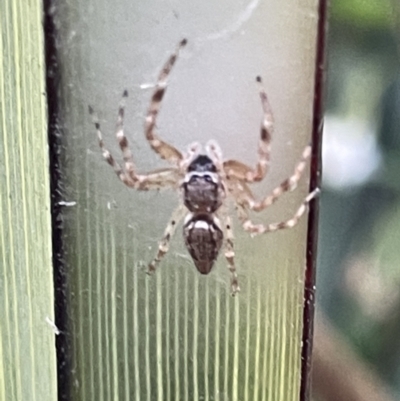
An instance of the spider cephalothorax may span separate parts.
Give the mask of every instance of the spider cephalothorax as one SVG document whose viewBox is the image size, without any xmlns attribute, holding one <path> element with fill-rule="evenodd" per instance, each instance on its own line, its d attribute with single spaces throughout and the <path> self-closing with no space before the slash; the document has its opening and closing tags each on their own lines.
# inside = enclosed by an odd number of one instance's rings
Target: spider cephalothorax
<svg viewBox="0 0 400 401">
<path fill-rule="evenodd" d="M 220 176 L 215 165 L 209 157 L 205 155 L 199 155 L 189 164 L 182 186 L 183 189 L 184 203 L 188 210 L 194 213 L 214 213 L 222 204 L 225 195 L 225 191 L 222 185 Z"/>
<path fill-rule="evenodd" d="M 235 160 L 224 160 L 217 142 L 211 141 L 206 145 L 207 155 L 200 154 L 200 145 L 196 143 L 189 146 L 187 153 L 183 154 L 173 146 L 160 139 L 156 132 L 156 121 L 167 85 L 167 78 L 177 59 L 179 51 L 187 42 L 185 38 L 180 42 L 176 51 L 172 53 L 160 72 L 147 113 L 145 124 L 145 136 L 153 150 L 162 158 L 170 162 L 172 166 L 145 174 L 137 174 L 131 153 L 123 129 L 123 122 L 125 102 L 128 92 L 124 91 L 119 108 L 116 132 L 116 136 L 123 155 L 125 166 L 124 170 L 115 160 L 104 145 L 98 118 L 90 106 L 89 110 L 96 128 L 99 144 L 105 159 L 110 164 L 121 181 L 129 187 L 139 190 L 157 189 L 167 187 L 180 190 L 182 197 L 182 201 L 173 214 L 158 247 L 158 252 L 148 268 L 149 273 L 153 272 L 169 248 L 169 244 L 179 221 L 184 218 L 183 233 L 186 247 L 199 273 L 206 274 L 210 272 L 223 244 L 225 249 L 224 253 L 231 273 L 231 286 L 233 295 L 240 291 L 234 261 L 233 238 L 231 219 L 224 206 L 228 197 L 232 198 L 244 230 L 252 234 L 261 234 L 295 226 L 307 209 L 308 203 L 319 193 L 318 188 L 308 194 L 293 216 L 286 221 L 264 225 L 251 223 L 248 213 L 249 209 L 258 213 L 271 205 L 284 193 L 295 189 L 305 168 L 307 160 L 311 153 L 311 145 L 306 146 L 293 174 L 274 189 L 270 195 L 261 200 L 255 198 L 247 184 L 263 180 L 269 167 L 270 145 L 273 123 L 273 117 L 266 93 L 262 86 L 261 78 L 257 77 L 261 102 L 264 114 L 261 125 L 258 152 L 258 159 L 254 168 Z"/>
</svg>

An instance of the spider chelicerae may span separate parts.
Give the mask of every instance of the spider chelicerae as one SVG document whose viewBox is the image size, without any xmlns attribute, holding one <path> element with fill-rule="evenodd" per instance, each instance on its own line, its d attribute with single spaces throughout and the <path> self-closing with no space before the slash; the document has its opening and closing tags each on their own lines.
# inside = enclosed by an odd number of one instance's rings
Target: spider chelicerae
<svg viewBox="0 0 400 401">
<path fill-rule="evenodd" d="M 283 222 L 267 224 L 254 224 L 249 217 L 249 210 L 259 212 L 271 205 L 284 193 L 295 189 L 305 168 L 311 153 L 311 145 L 306 146 L 293 174 L 273 190 L 271 194 L 260 200 L 253 195 L 248 184 L 261 181 L 267 173 L 270 160 L 270 144 L 273 127 L 273 117 L 270 105 L 260 77 L 255 78 L 258 84 L 263 112 L 258 149 L 258 159 L 254 168 L 235 160 L 224 160 L 219 146 L 213 139 L 205 145 L 206 154 L 201 153 L 202 149 L 200 144 L 196 142 L 189 145 L 187 152 L 183 154 L 173 146 L 163 141 L 156 133 L 156 121 L 167 86 L 167 79 L 178 57 L 179 52 L 188 42 L 184 38 L 170 56 L 160 72 L 147 112 L 145 123 L 145 136 L 151 147 L 161 158 L 171 163 L 171 167 L 160 169 L 144 174 L 139 174 L 136 169 L 123 128 L 125 102 L 129 92 L 124 91 L 119 107 L 116 128 L 116 135 L 124 161 L 124 168 L 116 161 L 104 144 L 98 117 L 89 105 L 89 111 L 96 129 L 100 148 L 106 161 L 110 164 L 121 181 L 129 187 L 138 190 L 148 190 L 169 187 L 180 191 L 182 200 L 172 215 L 159 244 L 156 256 L 148 266 L 148 273 L 154 272 L 156 268 L 169 249 L 170 241 L 180 220 L 184 218 L 183 234 L 186 247 L 191 256 L 198 271 L 202 274 L 209 274 L 224 242 L 225 256 L 231 276 L 232 296 L 240 291 L 234 259 L 234 245 L 231 218 L 228 213 L 226 201 L 229 196 L 233 199 L 239 219 L 245 231 L 255 235 L 294 227 L 307 209 L 309 202 L 319 193 L 318 188 L 309 194 L 291 218 Z"/>
</svg>

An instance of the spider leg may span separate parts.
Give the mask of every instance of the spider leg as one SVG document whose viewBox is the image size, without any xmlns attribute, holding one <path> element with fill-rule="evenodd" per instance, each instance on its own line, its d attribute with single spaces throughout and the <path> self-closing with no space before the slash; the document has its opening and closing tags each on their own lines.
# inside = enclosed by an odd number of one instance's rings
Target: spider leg
<svg viewBox="0 0 400 401">
<path fill-rule="evenodd" d="M 187 40 L 183 39 L 178 45 L 177 49 L 173 52 L 164 65 L 159 75 L 147 112 L 145 123 L 145 132 L 146 138 L 154 151 L 160 155 L 162 159 L 165 159 L 175 164 L 182 160 L 182 154 L 176 148 L 161 140 L 155 132 L 156 125 L 156 121 L 161 105 L 161 103 L 167 87 L 167 79 L 176 61 L 181 48 L 186 45 Z"/>
<path fill-rule="evenodd" d="M 119 144 L 123 157 L 125 165 L 125 169 L 130 176 L 133 181 L 137 181 L 137 177 L 135 173 L 135 166 L 133 160 L 132 154 L 129 147 L 128 141 L 124 133 L 123 127 L 124 119 L 124 114 L 126 99 L 128 96 L 128 91 L 124 90 L 119 106 L 118 110 L 118 114 L 115 135 Z"/>
<path fill-rule="evenodd" d="M 291 218 L 285 221 L 277 223 L 273 223 L 266 225 L 259 224 L 255 224 L 250 220 L 245 204 L 237 202 L 236 204 L 239 220 L 240 220 L 245 231 L 249 232 L 255 235 L 276 231 L 281 229 L 292 228 L 298 223 L 303 214 L 307 211 L 309 202 L 317 196 L 320 192 L 319 187 L 310 193 L 309 193 L 295 213 Z"/>
<path fill-rule="evenodd" d="M 234 296 L 240 291 L 240 287 L 238 282 L 238 278 L 234 261 L 234 239 L 231 218 L 227 214 L 225 217 L 225 229 L 226 233 L 225 250 L 224 254 L 226 259 L 228 263 L 228 268 L 231 274 L 231 284 L 232 296 Z"/>
<path fill-rule="evenodd" d="M 270 194 L 260 201 L 256 200 L 252 194 L 250 190 L 246 191 L 246 199 L 249 209 L 259 212 L 272 205 L 283 193 L 290 192 L 297 188 L 298 183 L 305 169 L 308 160 L 311 154 L 311 145 L 307 145 L 302 154 L 300 162 L 296 166 L 292 175 L 288 178 L 281 182 L 281 184 L 274 189 Z"/>
<path fill-rule="evenodd" d="M 156 269 L 159 263 L 168 251 L 169 249 L 169 244 L 171 239 L 175 232 L 178 222 L 183 218 L 186 213 L 186 209 L 182 203 L 173 213 L 171 218 L 165 230 L 164 235 L 159 244 L 157 253 L 155 257 L 152 262 L 148 266 L 148 274 L 152 274 Z"/>
<path fill-rule="evenodd" d="M 261 181 L 265 176 L 269 168 L 271 146 L 270 146 L 274 122 L 272 110 L 260 76 L 259 75 L 256 79 L 259 85 L 259 91 L 263 112 L 263 118 L 261 124 L 259 145 L 258 148 L 258 161 L 254 169 L 236 160 L 228 160 L 223 163 L 226 174 L 245 181 L 250 182 Z"/>
<path fill-rule="evenodd" d="M 155 170 L 146 174 L 137 175 L 137 180 L 134 184 L 134 188 L 138 190 L 145 190 L 160 189 L 166 187 L 176 187 L 179 181 L 180 177 L 177 169 L 172 167 L 173 168 L 167 168 Z"/>
<path fill-rule="evenodd" d="M 97 134 L 99 146 L 100 146 L 104 158 L 113 169 L 116 174 L 123 183 L 129 187 L 134 187 L 135 183 L 131 176 L 126 173 L 119 164 L 120 163 L 116 162 L 109 150 L 105 147 L 101 132 L 99 120 L 97 115 L 91 106 L 89 106 L 89 112 L 92 117 L 92 120 L 95 126 Z"/>
<path fill-rule="evenodd" d="M 104 144 L 101 131 L 98 117 L 93 108 L 89 106 L 89 113 L 91 114 L 93 122 L 96 128 L 99 144 L 105 159 L 113 168 L 115 172 L 122 182 L 128 186 L 139 190 L 158 189 L 162 187 L 176 185 L 179 179 L 177 172 L 177 168 L 168 168 L 156 170 L 145 174 L 136 174 L 132 154 L 129 148 L 128 142 L 123 130 L 123 126 L 125 101 L 129 93 L 125 90 L 119 105 L 117 122 L 116 127 L 116 135 L 123 157 L 125 164 L 125 171 L 115 160 Z"/>
</svg>

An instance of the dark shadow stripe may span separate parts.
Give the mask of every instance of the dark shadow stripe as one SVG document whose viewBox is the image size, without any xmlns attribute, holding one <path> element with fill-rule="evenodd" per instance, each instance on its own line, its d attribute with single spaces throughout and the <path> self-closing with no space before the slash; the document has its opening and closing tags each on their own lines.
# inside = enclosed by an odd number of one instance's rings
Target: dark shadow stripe
<svg viewBox="0 0 400 401">
<path fill-rule="evenodd" d="M 317 247 L 319 209 L 318 199 L 313 199 L 310 204 L 310 210 L 308 218 L 308 222 L 307 245 L 304 295 L 303 318 L 303 325 L 301 359 L 301 374 L 300 401 L 309 401 L 311 393 L 311 384 L 310 380 L 311 368 L 315 303 L 315 290 Z M 325 50 L 327 22 L 327 0 L 319 0 L 318 11 L 318 19 L 316 51 L 316 58 L 314 88 L 312 140 L 313 146 L 311 160 L 310 192 L 321 185 L 321 155 L 324 103 L 324 93 L 323 93 L 325 69 Z"/>
<path fill-rule="evenodd" d="M 59 96 L 59 84 L 60 80 L 59 61 L 57 47 L 57 33 L 54 15 L 60 4 L 57 0 L 43 0 L 44 14 L 44 35 L 46 74 L 46 87 L 48 120 L 49 166 L 51 198 L 52 244 L 52 254 L 54 281 L 55 309 L 55 323 L 61 333 L 55 339 L 57 358 L 57 378 L 58 400 L 71 400 L 71 348 L 68 336 L 68 301 L 66 268 L 63 243 L 63 206 L 59 205 L 64 193 L 61 165 L 63 125 L 60 117 L 61 113 L 61 106 Z"/>
</svg>

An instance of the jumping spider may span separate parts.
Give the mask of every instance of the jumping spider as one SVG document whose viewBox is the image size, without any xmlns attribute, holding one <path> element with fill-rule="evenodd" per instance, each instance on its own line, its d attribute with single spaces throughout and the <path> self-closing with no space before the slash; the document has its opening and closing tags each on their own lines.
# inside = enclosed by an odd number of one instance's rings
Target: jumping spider
<svg viewBox="0 0 400 401">
<path fill-rule="evenodd" d="M 256 200 L 247 184 L 261 181 L 268 171 L 270 155 L 270 144 L 273 127 L 273 115 L 260 77 L 255 78 L 258 83 L 263 113 L 258 150 L 258 160 L 254 169 L 236 160 L 224 160 L 219 145 L 214 141 L 209 141 L 206 145 L 206 154 L 201 154 L 201 145 L 197 142 L 190 145 L 184 154 L 171 145 L 163 141 L 156 133 L 156 121 L 167 86 L 167 79 L 178 57 L 179 51 L 188 43 L 184 38 L 170 56 L 159 74 L 145 120 L 145 136 L 151 147 L 160 157 L 171 163 L 172 167 L 161 169 L 145 174 L 138 174 L 123 129 L 124 109 L 128 91 L 124 91 L 119 107 L 116 129 L 116 137 L 119 143 L 125 165 L 124 170 L 116 161 L 104 145 L 98 118 L 89 105 L 89 110 L 96 128 L 99 144 L 105 159 L 113 168 L 120 180 L 126 185 L 137 190 L 158 189 L 162 187 L 169 187 L 180 191 L 182 200 L 169 221 L 155 257 L 148 267 L 148 272 L 152 273 L 168 251 L 170 241 L 180 220 L 185 217 L 183 225 L 183 234 L 186 246 L 198 271 L 202 274 L 208 274 L 217 258 L 225 236 L 225 255 L 231 275 L 231 287 L 233 296 L 240 290 L 234 261 L 233 234 L 230 216 L 227 214 L 226 201 L 228 195 L 232 196 L 239 219 L 245 231 L 255 235 L 293 227 L 297 224 L 301 216 L 306 212 L 308 204 L 318 193 L 318 188 L 308 195 L 293 216 L 287 221 L 265 225 L 255 224 L 249 219 L 248 210 L 259 212 L 271 205 L 284 193 L 295 189 L 304 170 L 311 153 L 311 145 L 306 146 L 292 176 L 285 180 L 268 196 L 261 200 Z"/>
</svg>

